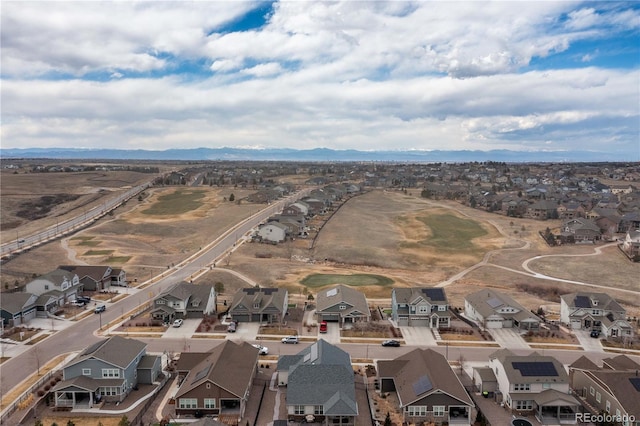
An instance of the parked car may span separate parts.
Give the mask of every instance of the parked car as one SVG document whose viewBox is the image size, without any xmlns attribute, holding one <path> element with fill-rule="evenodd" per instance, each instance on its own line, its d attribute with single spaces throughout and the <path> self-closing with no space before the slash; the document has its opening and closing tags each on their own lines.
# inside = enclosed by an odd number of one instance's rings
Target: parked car
<svg viewBox="0 0 640 426">
<path fill-rule="evenodd" d="M 233 321 L 228 325 L 227 332 L 234 333 L 236 332 L 237 324 L 235 321 Z"/>
<path fill-rule="evenodd" d="M 398 347 L 400 346 L 400 342 L 396 340 L 386 340 L 382 342 L 382 346 L 385 347 Z"/>
<path fill-rule="evenodd" d="M 268 348 L 260 345 L 258 344 L 251 345 L 259 350 L 259 355 L 267 355 L 268 353 Z"/>
<path fill-rule="evenodd" d="M 80 307 L 84 307 L 86 303 L 82 301 L 76 299 L 76 300 L 71 303 L 72 306 Z"/>
<path fill-rule="evenodd" d="M 77 296 L 76 299 L 76 301 L 78 301 L 82 302 L 86 304 L 90 302 L 91 300 L 91 298 L 87 296 Z"/>
<path fill-rule="evenodd" d="M 293 344 L 298 344 L 299 342 L 298 336 L 288 336 L 281 339 L 282 343 Z"/>
<path fill-rule="evenodd" d="M 182 326 L 184 321 L 182 320 L 184 319 L 175 319 L 172 326 L 177 328 Z"/>
<path fill-rule="evenodd" d="M 97 314 L 101 313 L 107 310 L 105 305 L 99 305 L 95 308 L 94 312 Z"/>
<path fill-rule="evenodd" d="M 320 324 L 319 328 L 319 332 L 322 333 L 327 333 L 328 326 L 326 321 L 322 321 Z"/>
<path fill-rule="evenodd" d="M 600 334 L 601 333 L 597 330 L 592 330 L 590 334 L 590 337 L 594 338 L 598 338 Z"/>
</svg>

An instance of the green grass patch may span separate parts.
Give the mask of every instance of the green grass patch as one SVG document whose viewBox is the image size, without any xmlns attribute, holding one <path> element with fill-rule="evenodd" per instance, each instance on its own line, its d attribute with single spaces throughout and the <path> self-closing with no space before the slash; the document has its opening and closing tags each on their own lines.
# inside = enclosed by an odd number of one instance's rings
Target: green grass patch
<svg viewBox="0 0 640 426">
<path fill-rule="evenodd" d="M 90 250 L 84 253 L 85 256 L 90 256 L 109 255 L 111 254 L 115 251 L 113 250 Z"/>
<path fill-rule="evenodd" d="M 82 240 L 78 245 L 81 246 L 95 247 L 101 244 L 101 241 Z"/>
<path fill-rule="evenodd" d="M 183 214 L 194 210 L 202 206 L 201 199 L 205 197 L 204 191 L 198 190 L 194 190 L 180 189 L 171 194 L 163 195 L 159 197 L 157 202 L 153 204 L 150 208 L 143 210 L 142 213 L 148 215 L 155 215 L 159 216 Z"/>
<path fill-rule="evenodd" d="M 306 286 L 313 288 L 321 287 L 334 284 L 342 284 L 350 286 L 370 286 L 374 285 L 381 286 L 389 286 L 393 284 L 393 280 L 385 276 L 370 274 L 354 274 L 350 275 L 332 274 L 313 274 L 304 278 L 300 283 Z"/>
<path fill-rule="evenodd" d="M 110 256 L 106 261 L 106 262 L 113 263 L 124 263 L 128 262 L 131 258 L 131 256 Z"/>
<path fill-rule="evenodd" d="M 417 218 L 431 229 L 432 236 L 425 240 L 421 241 L 421 244 L 437 248 L 444 251 L 471 251 L 477 249 L 472 240 L 489 234 L 478 222 L 448 214 L 436 214 Z"/>
<path fill-rule="evenodd" d="M 91 240 L 95 238 L 95 236 L 75 236 L 77 237 L 72 237 L 71 240 L 76 240 L 87 241 Z"/>
</svg>

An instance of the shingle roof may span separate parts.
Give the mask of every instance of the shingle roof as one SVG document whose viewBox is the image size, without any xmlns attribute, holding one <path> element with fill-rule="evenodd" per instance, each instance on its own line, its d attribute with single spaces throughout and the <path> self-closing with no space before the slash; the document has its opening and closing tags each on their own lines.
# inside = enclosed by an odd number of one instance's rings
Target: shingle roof
<svg viewBox="0 0 640 426">
<path fill-rule="evenodd" d="M 617 356 L 603 359 L 603 367 L 608 368 L 619 371 L 630 370 L 640 370 L 640 364 L 636 362 L 632 359 L 625 355 L 619 355 Z"/>
<path fill-rule="evenodd" d="M 431 349 L 422 349 L 418 348 L 390 361 L 378 361 L 378 378 L 392 378 L 402 407 L 405 407 L 433 392 L 440 390 L 470 406 L 474 405 L 471 399 L 458 378 L 443 355 Z M 418 382 L 425 376 L 422 383 Z"/>
<path fill-rule="evenodd" d="M 35 305 L 37 299 L 30 293 L 21 292 L 17 293 L 2 293 L 2 297 L 0 299 L 0 305 L 1 309 L 7 312 L 14 314 L 22 312 L 22 310 L 30 305 Z"/>
<path fill-rule="evenodd" d="M 577 293 L 572 293 L 561 295 L 561 299 L 571 308 L 597 308 L 602 310 L 621 311 L 626 311 L 617 303 L 618 302 L 606 293 L 586 292 L 575 292 Z M 597 305 L 593 305 L 593 300 L 597 300 Z"/>
<path fill-rule="evenodd" d="M 345 302 L 353 307 L 342 312 L 341 315 L 346 315 L 355 310 L 359 312 L 366 317 L 370 316 L 368 304 L 364 294 L 348 286 L 340 284 L 330 289 L 321 291 L 317 294 L 316 301 L 316 310 L 319 312 L 336 305 L 341 302 Z"/>
<path fill-rule="evenodd" d="M 78 265 L 60 265 L 59 269 L 65 270 L 78 275 L 79 279 L 83 279 L 84 277 L 88 277 L 97 282 L 108 276 L 109 266 Z"/>
<path fill-rule="evenodd" d="M 509 306 L 520 310 L 516 313 L 511 313 L 499 314 L 508 317 L 513 317 L 520 321 L 528 319 L 534 320 L 540 322 L 539 318 L 527 310 L 510 296 L 506 294 L 495 291 L 492 289 L 487 288 L 478 291 L 469 295 L 465 296 L 465 300 L 474 307 L 476 311 L 480 313 L 485 318 L 493 314 L 502 307 Z"/>
<path fill-rule="evenodd" d="M 437 289 L 443 292 L 437 292 L 423 291 L 426 290 L 433 290 L 432 288 L 418 287 L 414 287 L 412 288 L 394 288 L 393 291 L 395 293 L 396 303 L 416 304 L 414 303 L 420 298 L 427 300 L 430 304 L 439 304 L 435 302 L 445 302 L 447 301 L 444 289 Z M 435 296 L 435 300 L 431 298 Z"/>
<path fill-rule="evenodd" d="M 257 313 L 261 312 L 267 308 L 276 308 L 280 314 L 283 309 L 288 293 L 286 289 L 262 287 L 260 288 L 250 287 L 252 288 L 244 288 L 239 290 L 235 293 L 229 309 L 232 313 L 241 305 L 248 309 L 251 313 Z M 256 303 L 260 303 L 258 308 L 253 307 Z"/>
<path fill-rule="evenodd" d="M 524 356 L 518 356 L 505 349 L 494 352 L 489 359 L 498 359 L 502 365 L 506 375 L 510 383 L 568 383 L 568 376 L 564 367 L 558 360 L 550 356 L 542 356 L 535 352 Z"/>
<path fill-rule="evenodd" d="M 124 369 L 146 348 L 147 344 L 134 339 L 125 338 L 118 336 L 114 336 L 104 340 L 100 341 L 90 346 L 78 355 L 71 365 L 76 364 L 85 360 L 94 358 Z"/>
<path fill-rule="evenodd" d="M 571 364 L 569 366 L 570 369 L 589 370 L 597 370 L 599 367 L 588 358 L 586 356 L 582 355 Z"/>
<path fill-rule="evenodd" d="M 640 379 L 635 371 L 622 371 L 603 370 L 599 371 L 590 371 L 585 374 L 594 378 L 602 384 L 606 386 L 625 409 L 629 415 L 633 415 L 637 418 L 640 418 L 640 404 L 637 403 L 640 399 L 640 391 L 636 389 L 631 380 Z"/>
</svg>

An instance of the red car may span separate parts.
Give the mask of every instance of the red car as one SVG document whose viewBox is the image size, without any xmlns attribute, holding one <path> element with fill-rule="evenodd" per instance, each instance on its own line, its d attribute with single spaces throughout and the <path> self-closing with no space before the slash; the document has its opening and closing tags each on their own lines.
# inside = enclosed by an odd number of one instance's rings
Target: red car
<svg viewBox="0 0 640 426">
<path fill-rule="evenodd" d="M 321 333 L 327 333 L 327 323 L 326 321 L 322 321 L 320 324 L 319 331 Z"/>
</svg>

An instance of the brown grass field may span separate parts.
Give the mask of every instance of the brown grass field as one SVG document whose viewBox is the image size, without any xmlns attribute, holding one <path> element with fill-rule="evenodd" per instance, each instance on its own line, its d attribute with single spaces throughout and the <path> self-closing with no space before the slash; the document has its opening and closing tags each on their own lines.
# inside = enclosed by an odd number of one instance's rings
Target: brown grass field
<svg viewBox="0 0 640 426">
<path fill-rule="evenodd" d="M 298 240 L 274 246 L 256 243 L 244 243 L 230 258 L 219 262 L 219 266 L 233 269 L 266 286 L 286 287 L 292 295 L 302 296 L 307 289 L 299 282 L 311 273 L 344 274 L 367 273 L 385 276 L 395 281 L 393 286 L 433 286 L 479 262 L 489 252 L 488 264 L 472 271 L 446 288 L 451 305 L 461 307 L 466 294 L 483 287 L 492 287 L 509 293 L 530 310 L 543 304 L 552 310 L 559 308 L 558 294 L 586 289 L 575 285 L 537 279 L 528 275 L 491 266 L 496 265 L 523 272 L 522 262 L 537 255 L 593 253 L 593 246 L 548 247 L 538 235 L 538 231 L 559 226 L 559 221 L 539 221 L 515 219 L 471 209 L 454 202 L 428 200 L 399 192 L 375 190 L 355 197 L 344 204 L 322 230 L 314 247 L 310 250 L 311 239 Z M 218 236 L 241 218 L 248 216 L 264 206 L 224 201 L 233 193 L 238 200 L 252 191 L 226 187 L 162 187 L 150 190 L 142 201 L 132 200 L 92 226 L 64 240 L 55 241 L 25 253 L 3 265 L 2 288 L 12 288 L 15 280 L 24 283 L 36 275 L 51 271 L 59 265 L 80 262 L 124 267 L 130 279 L 141 282 L 166 270 L 168 265 L 181 261 Z M 639 298 L 615 290 L 619 288 L 639 290 L 640 265 L 629 262 L 613 246 L 601 255 L 582 257 L 543 257 L 530 263 L 537 272 L 563 278 L 611 287 L 610 293 L 626 306 L 632 315 L 640 315 Z M 9 222 L 18 199 L 56 190 L 37 182 L 43 175 L 9 175 L 18 180 L 9 184 L 2 174 L 3 223 Z M 209 282 L 222 281 L 226 287 L 223 297 L 230 298 L 233 291 L 245 285 L 242 280 L 220 270 L 213 270 L 198 280 Z M 197 199 L 190 211 L 172 213 L 163 199 L 186 189 Z M 90 176 L 74 176 L 83 181 L 76 191 L 95 195 L 96 187 L 86 182 L 99 182 L 99 187 L 109 187 L 97 173 Z M 365 285 L 357 287 L 372 299 L 390 299 L 391 287 Z M 3 231 L 3 237 L 36 228 L 45 221 Z M 133 184 L 146 175 L 130 176 L 124 172 L 123 177 L 109 181 Z M 32 181 L 32 194 L 17 194 L 17 187 L 28 188 L 27 180 Z M 78 206 L 58 206 L 72 215 Z M 67 176 L 66 186 L 73 188 L 72 176 Z M 56 223 L 54 214 L 43 220 Z"/>
</svg>

